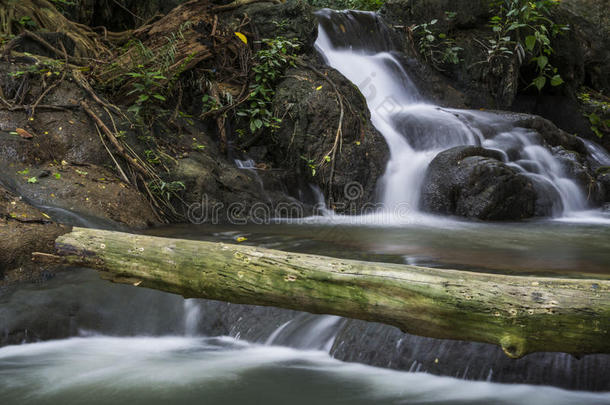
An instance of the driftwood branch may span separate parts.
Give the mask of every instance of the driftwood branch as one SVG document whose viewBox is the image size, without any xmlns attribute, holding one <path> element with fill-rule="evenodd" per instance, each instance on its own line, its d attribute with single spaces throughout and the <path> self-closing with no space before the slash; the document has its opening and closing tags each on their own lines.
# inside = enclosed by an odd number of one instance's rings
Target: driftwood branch
<svg viewBox="0 0 610 405">
<path fill-rule="evenodd" d="M 406 332 L 429 337 L 484 342 L 500 345 L 508 356 L 516 358 L 538 351 L 555 351 L 575 354 L 610 353 L 610 280 L 597 280 L 511 276 L 426 268 L 396 264 L 365 262 L 286 252 L 240 245 L 163 238 L 89 229 L 75 228 L 72 232 L 58 238 L 56 244 L 59 259 L 55 256 L 45 259 L 100 269 L 103 279 L 166 291 L 184 296 L 212 299 L 244 304 L 267 305 L 318 313 L 332 314 L 394 325 Z"/>
</svg>

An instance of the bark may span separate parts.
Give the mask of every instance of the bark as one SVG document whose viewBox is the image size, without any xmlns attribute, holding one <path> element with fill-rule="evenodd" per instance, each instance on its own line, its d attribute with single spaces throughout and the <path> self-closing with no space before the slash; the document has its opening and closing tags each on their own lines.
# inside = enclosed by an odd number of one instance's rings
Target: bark
<svg viewBox="0 0 610 405">
<path fill-rule="evenodd" d="M 286 252 L 247 246 L 163 238 L 89 229 L 74 228 L 73 232 L 59 237 L 56 242 L 57 256 L 35 254 L 35 259 L 55 261 L 94 268 L 101 271 L 102 277 L 111 281 L 170 292 L 191 298 L 203 298 L 246 304 L 274 306 L 317 313 L 332 314 L 393 325 L 409 333 L 429 337 L 484 342 L 500 345 L 508 356 L 518 358 L 532 352 L 553 351 L 577 354 L 610 353 L 610 280 L 599 280 L 511 276 L 427 268 L 394 264 L 365 262 Z"/>
</svg>

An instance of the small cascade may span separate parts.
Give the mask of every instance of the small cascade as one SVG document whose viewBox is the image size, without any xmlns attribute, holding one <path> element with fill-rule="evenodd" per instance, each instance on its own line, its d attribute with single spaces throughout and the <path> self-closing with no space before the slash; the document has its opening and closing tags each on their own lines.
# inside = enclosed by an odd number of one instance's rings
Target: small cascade
<svg viewBox="0 0 610 405">
<path fill-rule="evenodd" d="M 242 160 L 238 159 L 234 159 L 234 162 L 237 168 L 242 170 L 246 170 L 250 172 L 258 183 L 262 196 L 266 199 L 268 203 L 271 203 L 272 201 L 265 190 L 264 183 L 259 174 L 256 166 L 256 162 L 251 159 Z"/>
<path fill-rule="evenodd" d="M 610 155 L 605 149 L 598 145 L 593 142 L 581 138 L 587 149 L 589 153 L 590 159 L 596 168 L 598 167 L 610 165 Z"/>
<path fill-rule="evenodd" d="M 496 113 L 441 108 L 425 101 L 400 62 L 397 48 L 391 42 L 392 35 L 377 14 L 365 12 L 321 10 L 318 14 L 320 25 L 316 47 L 328 64 L 342 73 L 359 88 L 367 100 L 372 122 L 384 137 L 390 149 L 390 159 L 382 181 L 383 195 L 382 201 L 386 210 L 392 210 L 402 204 L 407 203 L 413 213 L 418 211 L 422 182 L 429 164 L 438 153 L 455 146 L 466 145 L 476 145 L 501 151 L 505 157 L 505 163 L 516 168 L 532 179 L 534 186 L 545 196 L 550 195 L 555 215 L 566 215 L 587 209 L 586 197 L 573 180 L 567 177 L 560 163 L 543 145 L 535 132 L 514 127 L 508 119 Z M 606 158 L 591 143 L 587 147 L 601 160 Z"/>
<path fill-rule="evenodd" d="M 196 336 L 198 333 L 200 317 L 201 317 L 201 309 L 200 305 L 199 300 L 195 299 L 184 299 L 184 332 L 185 336 Z"/>
<path fill-rule="evenodd" d="M 291 347 L 301 349 L 330 351 L 337 335 L 340 331 L 344 320 L 342 317 L 326 315 L 320 316 L 309 314 L 301 314 L 293 319 L 283 324 L 274 331 L 265 342 L 266 345 L 278 345 Z"/>
</svg>

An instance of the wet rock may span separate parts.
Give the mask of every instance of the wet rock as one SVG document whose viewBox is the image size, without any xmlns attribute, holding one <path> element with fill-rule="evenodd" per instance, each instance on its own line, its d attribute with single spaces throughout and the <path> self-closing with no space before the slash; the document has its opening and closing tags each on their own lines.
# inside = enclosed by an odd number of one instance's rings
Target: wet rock
<svg viewBox="0 0 610 405">
<path fill-rule="evenodd" d="M 48 278 L 47 266 L 40 266 L 31 262 L 31 252 L 38 252 L 50 253 L 54 252 L 54 242 L 57 237 L 69 231 L 69 227 L 53 223 L 48 215 L 27 204 L 21 199 L 0 185 L 0 287 L 20 281 L 29 281 Z"/>
<path fill-rule="evenodd" d="M 478 147 L 456 147 L 440 153 L 431 163 L 427 171 L 423 185 L 421 201 L 422 208 L 429 212 L 490 220 L 514 220 L 532 217 L 536 212 L 536 192 L 530 179 L 513 168 L 501 162 L 502 156 L 499 152 Z"/>
<path fill-rule="evenodd" d="M 592 204 L 597 205 L 603 202 L 603 186 L 597 180 L 594 173 L 588 165 L 585 159 L 577 152 L 567 150 L 560 145 L 551 149 L 554 156 L 558 159 L 562 166 L 565 174 L 571 179 L 575 180 L 582 192 Z"/>
<path fill-rule="evenodd" d="M 304 0 L 289 0 L 281 4 L 263 3 L 255 3 L 238 9 L 221 17 L 226 21 L 230 21 L 230 25 L 236 27 L 243 19 L 243 15 L 246 14 L 250 17 L 255 29 L 255 33 L 262 39 L 273 38 L 280 36 L 289 39 L 298 39 L 302 45 L 301 52 L 308 52 L 313 50 L 313 44 L 317 36 L 317 23 L 313 13 L 314 9 Z"/>
<path fill-rule="evenodd" d="M 606 167 L 601 169 L 598 169 L 597 180 L 600 187 L 603 192 L 602 199 L 604 203 L 610 203 L 610 167 Z"/>
<path fill-rule="evenodd" d="M 377 181 L 384 171 L 388 160 L 388 148 L 381 134 L 372 126 L 368 109 L 364 98 L 356 87 L 335 70 L 319 68 L 334 83 L 344 100 L 344 113 L 341 133 L 337 137 L 337 132 L 341 111 L 335 91 L 331 85 L 311 69 L 303 68 L 292 68 L 287 71 L 284 79 L 279 83 L 274 101 L 274 109 L 283 119 L 280 127 L 266 141 L 274 146 L 270 150 L 275 166 L 288 170 L 291 178 L 288 182 L 293 188 L 292 195 L 298 196 L 298 190 L 308 189 L 310 184 L 318 186 L 332 205 L 339 211 L 358 210 L 366 203 L 375 200 Z M 353 190 L 351 194 L 345 193 L 349 187 Z"/>
</svg>

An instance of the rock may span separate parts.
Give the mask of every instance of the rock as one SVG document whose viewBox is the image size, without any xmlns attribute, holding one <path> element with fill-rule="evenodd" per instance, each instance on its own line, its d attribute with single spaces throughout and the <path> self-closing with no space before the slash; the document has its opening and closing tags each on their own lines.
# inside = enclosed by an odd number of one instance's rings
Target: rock
<svg viewBox="0 0 610 405">
<path fill-rule="evenodd" d="M 582 192 L 593 205 L 600 205 L 603 201 L 604 195 L 604 188 L 597 180 L 593 172 L 586 161 L 578 152 L 567 150 L 560 146 L 551 148 L 551 150 L 555 158 L 559 160 L 563 168 L 565 175 L 571 179 L 575 180 Z"/>
<path fill-rule="evenodd" d="M 70 227 L 53 223 L 48 216 L 37 209 L 27 204 L 20 198 L 10 192 L 0 185 L 0 287 L 20 281 L 30 281 L 45 278 L 46 266 L 39 266 L 32 263 L 30 258 L 33 251 L 50 253 L 54 252 L 54 242 L 57 237 L 70 231 Z"/>
<path fill-rule="evenodd" d="M 303 68 L 292 68 L 287 71 L 284 79 L 279 83 L 273 107 L 283 119 L 279 129 L 265 141 L 274 145 L 270 150 L 275 166 L 286 169 L 291 177 L 288 183 L 293 186 L 292 195 L 296 197 L 300 191 L 308 190 L 310 184 L 317 185 L 336 209 L 341 212 L 358 211 L 365 203 L 374 201 L 378 180 L 385 170 L 389 152 L 384 139 L 370 123 L 370 115 L 364 98 L 356 87 L 334 69 L 318 67 L 335 84 L 345 100 L 342 135 L 337 138 L 340 109 L 335 92 L 331 85 L 311 69 Z M 333 161 L 333 147 L 337 140 L 337 150 Z M 345 190 L 353 187 L 354 192 L 348 196 Z"/>
<path fill-rule="evenodd" d="M 421 205 L 425 211 L 441 214 L 455 215 L 486 220 L 517 220 L 535 216 L 537 195 L 530 179 L 513 168 L 501 162 L 502 156 L 499 152 L 471 146 L 459 146 L 440 153 L 431 163 L 426 173 L 422 188 Z"/>
<path fill-rule="evenodd" d="M 244 13 L 249 16 L 259 38 L 264 39 L 269 39 L 281 36 L 288 39 L 298 39 L 302 45 L 301 52 L 309 52 L 313 51 L 313 45 L 317 36 L 317 23 L 313 13 L 314 9 L 304 0 L 288 0 L 280 4 L 274 4 L 261 2 L 238 8 L 233 12 L 221 16 L 221 18 L 235 28 L 242 22 Z"/>
<path fill-rule="evenodd" d="M 600 187 L 603 192 L 602 197 L 602 201 L 605 203 L 610 203 L 610 167 L 606 167 L 602 169 L 598 169 L 597 181 Z"/>
</svg>

